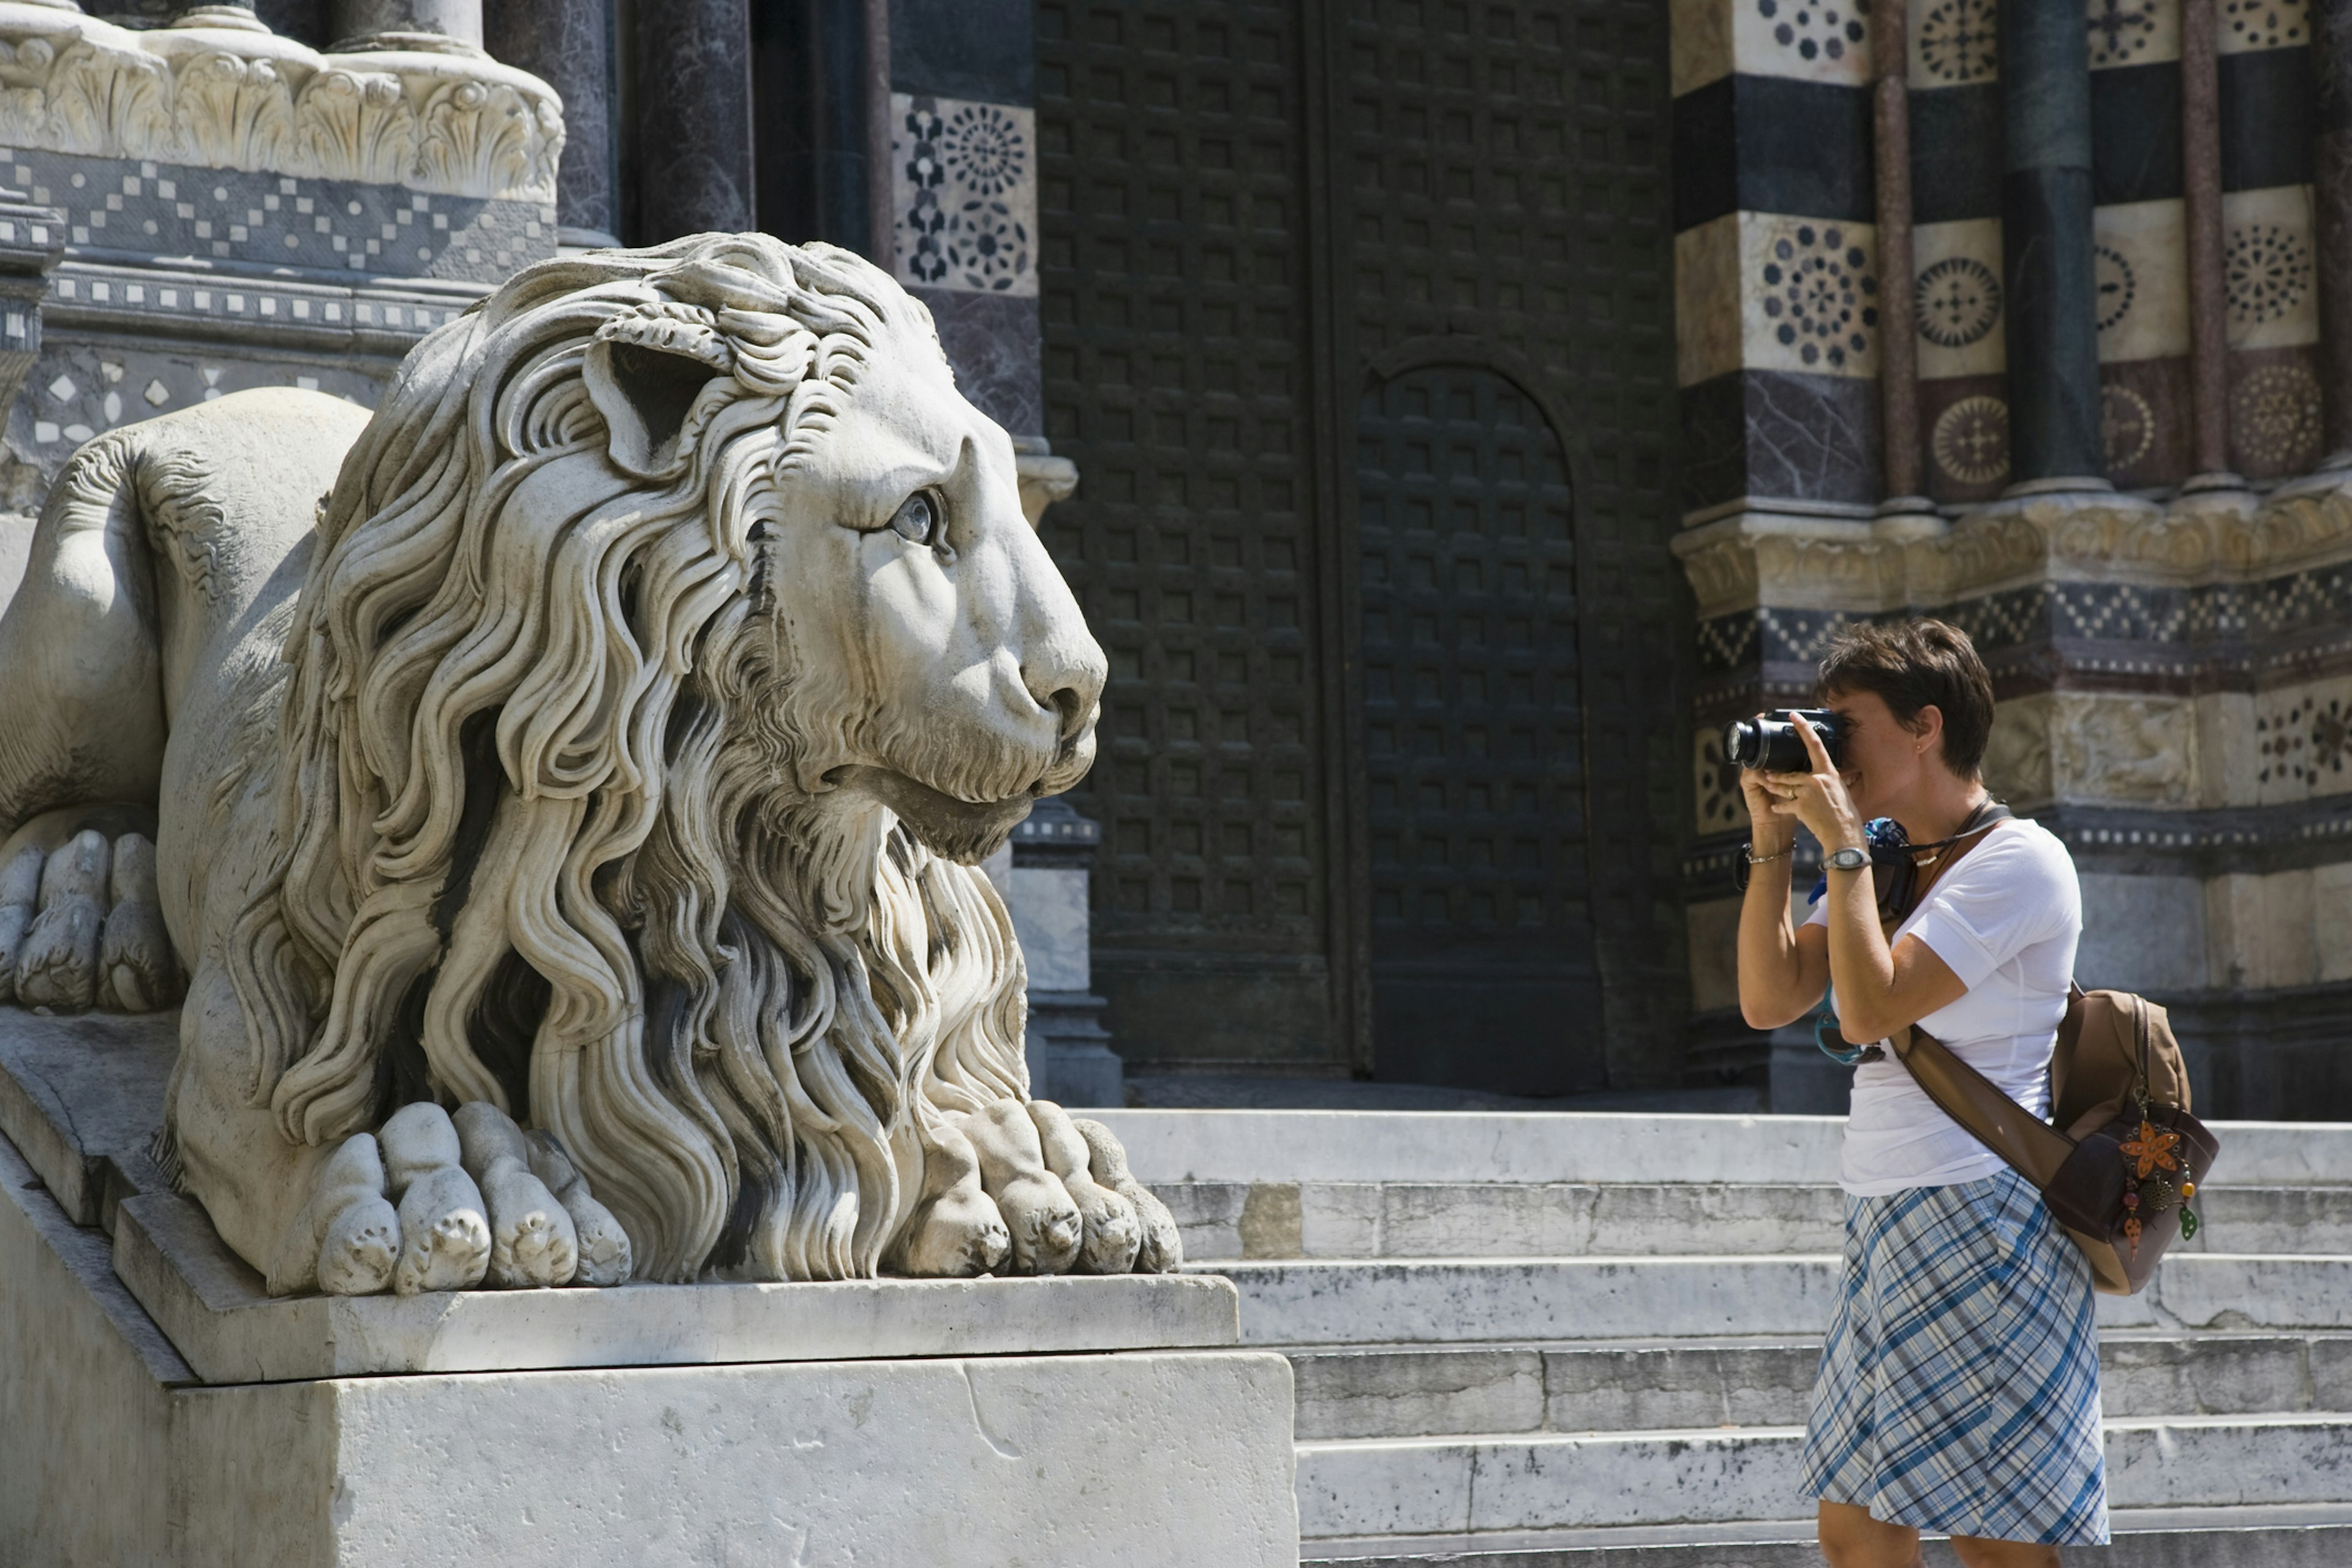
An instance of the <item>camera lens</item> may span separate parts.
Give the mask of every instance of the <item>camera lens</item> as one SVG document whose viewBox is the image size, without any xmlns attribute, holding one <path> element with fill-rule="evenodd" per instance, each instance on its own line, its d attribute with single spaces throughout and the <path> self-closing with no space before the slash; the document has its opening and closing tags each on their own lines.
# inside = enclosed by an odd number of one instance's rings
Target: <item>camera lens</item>
<svg viewBox="0 0 2352 1568">
<path fill-rule="evenodd" d="M 1735 765 L 1752 768 L 1760 758 L 1762 736 L 1758 722 L 1747 720 L 1736 720 L 1726 723 L 1722 734 L 1722 747 L 1725 757 Z"/>
</svg>

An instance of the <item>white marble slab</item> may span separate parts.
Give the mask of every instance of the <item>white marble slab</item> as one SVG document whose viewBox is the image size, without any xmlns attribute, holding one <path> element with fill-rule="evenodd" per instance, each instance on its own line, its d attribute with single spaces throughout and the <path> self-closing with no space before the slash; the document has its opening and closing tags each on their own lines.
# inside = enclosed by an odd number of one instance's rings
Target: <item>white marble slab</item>
<svg viewBox="0 0 2352 1568">
<path fill-rule="evenodd" d="M 483 1290 L 358 1298 L 266 1296 L 257 1275 L 226 1248 L 194 1205 L 171 1194 L 146 1194 L 125 1201 L 115 1236 L 114 1270 L 205 1383 L 266 1382 L 369 1374 L 1088 1352 L 1234 1345 L 1238 1338 L 1236 1293 L 1223 1279 L 1192 1276 L 849 1281 L 837 1283 L 632 1285 L 612 1289 Z"/>
</svg>

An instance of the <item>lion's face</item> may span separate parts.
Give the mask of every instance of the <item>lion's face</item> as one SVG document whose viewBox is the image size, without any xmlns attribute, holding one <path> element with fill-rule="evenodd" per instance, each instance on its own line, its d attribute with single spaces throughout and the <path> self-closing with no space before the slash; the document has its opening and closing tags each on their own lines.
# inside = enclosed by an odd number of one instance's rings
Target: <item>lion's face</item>
<svg viewBox="0 0 2352 1568">
<path fill-rule="evenodd" d="M 814 794 L 844 790 L 887 804 L 935 851 L 966 860 L 990 852 L 1038 797 L 1071 787 L 1088 769 L 1107 663 L 1066 583 L 1022 514 L 1010 439 L 956 390 L 943 363 L 925 351 L 876 353 L 847 407 L 789 487 L 786 514 L 761 542 L 781 668 L 788 671 L 801 786 Z"/>
</svg>

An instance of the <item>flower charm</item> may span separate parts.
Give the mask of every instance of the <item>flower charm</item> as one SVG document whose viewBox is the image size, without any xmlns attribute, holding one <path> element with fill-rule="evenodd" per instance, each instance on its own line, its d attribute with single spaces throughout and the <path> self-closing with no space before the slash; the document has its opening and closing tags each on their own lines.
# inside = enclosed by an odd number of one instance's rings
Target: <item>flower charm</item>
<svg viewBox="0 0 2352 1568">
<path fill-rule="evenodd" d="M 2127 1162 L 2137 1163 L 2137 1175 L 2144 1179 L 2158 1169 L 2169 1172 L 2179 1169 L 2173 1152 L 2181 1141 L 2179 1133 L 2159 1129 L 2144 1118 L 2137 1135 L 2119 1147 Z"/>
</svg>

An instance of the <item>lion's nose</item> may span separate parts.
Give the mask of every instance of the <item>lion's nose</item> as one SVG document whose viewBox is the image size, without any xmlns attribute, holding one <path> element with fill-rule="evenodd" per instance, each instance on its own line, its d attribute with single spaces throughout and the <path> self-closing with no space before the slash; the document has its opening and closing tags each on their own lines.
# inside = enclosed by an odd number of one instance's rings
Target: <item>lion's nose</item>
<svg viewBox="0 0 2352 1568">
<path fill-rule="evenodd" d="M 1107 674 L 1101 653 L 1087 640 L 1085 648 L 1065 651 L 1049 646 L 1046 656 L 1025 660 L 1021 670 L 1022 680 L 1034 700 L 1056 714 L 1057 742 L 1066 744 L 1084 733 L 1098 701 Z"/>
<path fill-rule="evenodd" d="M 1076 687 L 1065 686 L 1053 691 L 1047 703 L 1058 715 L 1057 739 L 1065 742 L 1074 739 L 1082 732 L 1093 704 L 1082 691 Z"/>
</svg>

